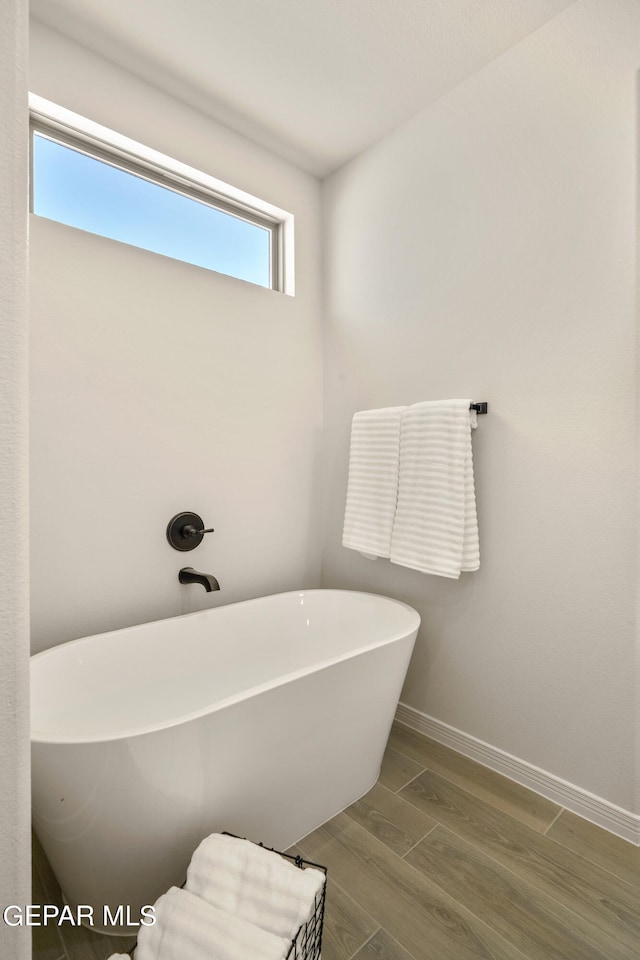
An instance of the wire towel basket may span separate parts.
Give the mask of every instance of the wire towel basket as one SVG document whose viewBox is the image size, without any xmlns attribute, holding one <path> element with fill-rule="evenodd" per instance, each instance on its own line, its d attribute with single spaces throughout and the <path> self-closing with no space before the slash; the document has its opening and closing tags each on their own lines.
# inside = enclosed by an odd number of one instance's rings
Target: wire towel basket
<svg viewBox="0 0 640 960">
<path fill-rule="evenodd" d="M 308 920 L 299 927 L 285 956 L 285 960 L 320 960 L 326 895 L 326 886 L 327 868 L 319 864 L 306 860 L 299 855 L 286 854 L 260 843 L 256 845 L 294 863 L 300 869 L 311 867 L 324 873 L 325 881 L 315 898 L 313 910 Z M 137 940 L 131 951 L 131 956 L 135 958 L 135 951 L 138 945 Z M 227 831 L 222 831 L 225 835 L 243 839 Z M 186 885 L 186 879 L 182 886 Z"/>
<path fill-rule="evenodd" d="M 326 895 L 326 884 L 327 868 L 322 865 L 306 860 L 302 856 L 284 853 L 261 843 L 257 845 L 290 861 L 301 870 L 309 867 L 322 871 L 325 876 L 325 881 L 315 898 L 314 907 L 308 921 L 300 926 L 293 939 L 286 955 L 286 960 L 320 960 Z M 225 835 L 232 836 L 237 836 L 225 831 Z"/>
</svg>

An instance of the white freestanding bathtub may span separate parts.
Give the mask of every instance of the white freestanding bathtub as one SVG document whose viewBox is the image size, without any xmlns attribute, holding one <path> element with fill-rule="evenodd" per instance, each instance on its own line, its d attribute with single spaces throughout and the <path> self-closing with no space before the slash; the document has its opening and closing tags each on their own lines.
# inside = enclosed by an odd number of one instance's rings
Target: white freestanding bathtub
<svg viewBox="0 0 640 960">
<path fill-rule="evenodd" d="M 222 829 L 283 850 L 367 792 L 376 780 L 420 621 L 417 612 L 400 602 L 370 594 L 332 590 L 315 590 L 270 596 L 67 642 L 31 657 L 33 822 L 69 906 L 92 906 L 94 930 L 130 934 L 143 905 L 152 904 L 170 885 L 182 883 L 192 852 L 203 837 Z M 108 924 L 103 924 L 105 904 L 109 907 Z"/>
</svg>

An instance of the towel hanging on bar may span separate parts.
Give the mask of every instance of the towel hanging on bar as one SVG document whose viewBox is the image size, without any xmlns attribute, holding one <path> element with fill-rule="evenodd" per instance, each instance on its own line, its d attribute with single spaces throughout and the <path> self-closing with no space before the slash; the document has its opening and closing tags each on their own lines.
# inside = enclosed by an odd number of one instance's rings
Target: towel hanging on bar
<svg viewBox="0 0 640 960">
<path fill-rule="evenodd" d="M 425 573 L 457 579 L 462 571 L 476 571 L 479 567 L 480 559 L 472 458 L 471 430 L 476 424 L 477 413 L 468 399 L 420 402 L 407 408 L 402 417 L 399 461 L 398 498 L 391 541 L 390 561 Z"/>
<path fill-rule="evenodd" d="M 347 490 L 342 542 L 344 546 L 358 551 L 370 557 L 388 558 L 397 499 L 400 432 L 401 417 L 406 407 L 399 406 L 358 412 L 353 417 L 351 435 Z"/>
<path fill-rule="evenodd" d="M 487 413 L 488 403 L 465 400 L 427 401 L 408 407 L 393 407 L 358 412 L 353 417 L 346 502 L 342 544 L 372 559 L 379 557 L 428 573 L 457 578 L 461 572 L 479 569 L 479 555 L 470 430 L 477 425 L 477 415 Z M 464 503 L 463 516 L 459 512 L 460 497 Z M 442 455 L 447 466 L 437 465 Z M 462 476 L 463 488 L 458 489 Z"/>
</svg>

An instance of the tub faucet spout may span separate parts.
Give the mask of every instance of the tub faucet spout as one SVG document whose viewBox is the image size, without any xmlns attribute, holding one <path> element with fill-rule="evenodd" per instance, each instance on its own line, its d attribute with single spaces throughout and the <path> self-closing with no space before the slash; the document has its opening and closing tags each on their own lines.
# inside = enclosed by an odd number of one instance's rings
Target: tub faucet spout
<svg viewBox="0 0 640 960">
<path fill-rule="evenodd" d="M 205 588 L 206 592 L 219 591 L 220 587 L 218 580 L 212 575 L 201 573 L 190 567 L 184 567 L 179 572 L 179 583 L 186 584 L 196 583 L 200 584 Z"/>
</svg>

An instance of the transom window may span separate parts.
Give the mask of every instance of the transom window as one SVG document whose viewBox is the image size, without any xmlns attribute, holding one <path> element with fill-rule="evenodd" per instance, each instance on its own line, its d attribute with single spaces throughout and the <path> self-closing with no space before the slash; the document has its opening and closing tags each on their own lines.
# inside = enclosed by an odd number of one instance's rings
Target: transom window
<svg viewBox="0 0 640 960">
<path fill-rule="evenodd" d="M 98 138 L 32 110 L 31 210 L 36 215 L 269 288 L 293 292 L 285 287 L 285 225 L 292 227 L 292 217 L 256 199 L 256 206 L 246 202 L 246 196 L 230 187 L 228 196 L 210 187 L 211 178 L 143 147 L 139 158 L 130 149 L 131 141 L 126 141 L 127 151 L 102 136 Z M 163 163 L 151 162 L 160 157 Z"/>
</svg>

